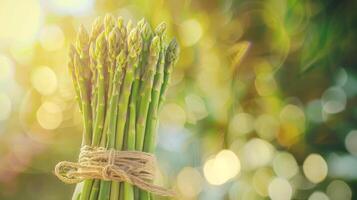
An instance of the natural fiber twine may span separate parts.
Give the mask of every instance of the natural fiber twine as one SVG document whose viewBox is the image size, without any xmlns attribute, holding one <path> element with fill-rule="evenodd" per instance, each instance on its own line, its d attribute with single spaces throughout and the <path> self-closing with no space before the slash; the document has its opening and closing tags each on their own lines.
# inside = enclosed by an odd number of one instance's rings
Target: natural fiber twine
<svg viewBox="0 0 357 200">
<path fill-rule="evenodd" d="M 161 196 L 174 196 L 174 192 L 170 190 L 155 185 L 151 183 L 154 178 L 156 160 L 153 154 L 136 151 L 124 151 L 108 150 L 102 147 L 97 147 L 83 146 L 81 149 L 78 163 L 65 161 L 59 162 L 55 168 L 55 173 L 58 178 L 64 182 L 69 184 L 78 183 L 86 179 L 98 179 L 112 181 L 124 182 L 124 181 L 136 186 L 141 189 Z"/>
</svg>

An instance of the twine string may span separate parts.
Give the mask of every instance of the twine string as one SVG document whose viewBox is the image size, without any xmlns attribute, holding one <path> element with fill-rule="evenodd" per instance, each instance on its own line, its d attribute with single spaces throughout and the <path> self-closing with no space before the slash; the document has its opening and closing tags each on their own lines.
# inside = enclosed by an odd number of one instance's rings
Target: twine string
<svg viewBox="0 0 357 200">
<path fill-rule="evenodd" d="M 154 155 L 148 153 L 136 151 L 117 151 L 113 149 L 108 150 L 102 147 L 97 147 L 83 146 L 81 149 L 78 162 L 63 161 L 58 163 L 55 168 L 55 174 L 59 179 L 65 183 L 71 184 L 78 183 L 86 179 L 98 179 L 110 181 L 127 182 L 138 187 L 139 188 L 157 195 L 164 196 L 174 196 L 174 192 L 172 190 L 157 186 L 152 183 L 154 177 L 156 161 Z"/>
</svg>

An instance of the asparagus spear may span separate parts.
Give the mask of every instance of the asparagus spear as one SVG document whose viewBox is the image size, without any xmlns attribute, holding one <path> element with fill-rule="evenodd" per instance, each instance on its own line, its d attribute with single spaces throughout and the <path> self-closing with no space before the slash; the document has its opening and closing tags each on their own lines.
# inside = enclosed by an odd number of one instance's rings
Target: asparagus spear
<svg viewBox="0 0 357 200">
<path fill-rule="evenodd" d="M 138 55 L 140 54 L 142 47 L 142 41 L 139 30 L 137 28 L 133 28 L 130 32 L 128 36 L 128 63 L 126 68 L 124 81 L 121 88 L 118 106 L 118 117 L 116 135 L 116 140 L 115 149 L 122 149 L 123 145 L 124 130 L 127 116 L 128 104 L 131 90 L 134 79 L 134 73 L 136 68 L 138 64 Z M 112 182 L 111 193 L 111 199 L 118 199 L 119 195 L 119 182 Z"/>
<path fill-rule="evenodd" d="M 129 120 L 126 125 L 127 125 L 126 140 L 127 138 L 126 145 L 126 149 L 129 150 L 135 150 L 135 136 L 136 132 L 135 128 L 136 118 L 136 103 L 137 95 L 139 87 L 140 75 L 140 69 L 138 68 L 139 62 L 140 57 L 139 57 L 141 50 L 141 46 L 139 53 L 137 50 L 133 49 L 133 56 L 131 52 L 129 52 L 129 59 L 133 59 L 135 60 L 134 67 L 135 69 L 134 80 L 131 91 L 129 106 Z M 124 183 L 124 196 L 123 196 L 125 200 L 134 200 L 134 193 L 133 186 L 129 183 Z M 140 33 L 138 28 L 138 37 L 141 38 L 141 37 Z"/>
<path fill-rule="evenodd" d="M 99 16 L 94 22 L 92 25 L 92 27 L 89 39 L 90 39 L 89 53 L 90 61 L 90 68 L 92 73 L 91 84 L 91 106 L 92 108 L 96 108 L 97 104 L 98 94 L 97 73 L 97 67 L 96 69 L 97 62 L 97 58 L 95 54 L 96 40 L 99 34 L 102 32 L 103 28 L 102 20 Z M 96 109 L 92 109 L 92 117 L 95 122 L 96 114 Z"/>
<path fill-rule="evenodd" d="M 105 109 L 106 105 L 105 96 L 104 65 L 105 65 L 106 57 L 107 42 L 105 38 L 104 31 L 98 37 L 96 41 L 95 55 L 96 59 L 96 64 L 97 62 L 96 68 L 98 76 L 96 80 L 97 80 L 97 100 L 95 112 L 96 113 L 94 127 L 93 131 L 93 135 L 92 146 L 98 146 L 103 133 L 104 120 L 105 114 Z M 94 180 L 93 186 L 91 190 L 90 199 L 96 199 L 98 195 L 100 182 L 99 180 Z"/>
<path fill-rule="evenodd" d="M 151 98 L 151 90 L 155 73 L 156 67 L 158 60 L 160 49 L 160 38 L 156 35 L 151 42 L 149 55 L 148 64 L 146 67 L 145 71 L 142 78 L 142 83 L 140 86 L 140 97 L 141 95 L 139 106 L 139 114 L 137 118 L 136 128 L 137 130 L 136 145 L 136 149 L 141 150 L 142 150 L 144 142 L 145 127 L 149 105 Z"/>
<path fill-rule="evenodd" d="M 78 33 L 77 40 L 77 51 L 73 52 L 74 54 L 74 65 L 76 77 L 77 82 L 80 93 L 82 104 L 82 114 L 84 122 L 84 130 L 85 134 L 83 143 L 88 146 L 91 142 L 92 121 L 91 112 L 89 91 L 90 79 L 90 70 L 88 67 L 88 56 L 85 55 L 87 51 L 88 34 L 86 32 L 83 26 L 81 26 Z"/>
<path fill-rule="evenodd" d="M 91 79 L 90 75 L 91 75 L 89 67 L 88 48 L 89 37 L 86 31 L 83 26 L 81 26 L 78 33 L 77 37 L 76 46 L 78 53 L 76 51 L 74 54 L 74 63 L 76 78 L 78 82 L 79 89 L 81 98 L 82 113 L 84 125 L 84 130 L 83 145 L 91 145 L 92 129 L 92 113 L 90 99 L 90 91 L 89 87 Z M 84 183 L 81 196 L 81 200 L 86 200 L 89 198 L 91 185 L 92 185 L 92 181 L 87 179 Z"/>
<path fill-rule="evenodd" d="M 112 41 L 112 46 L 111 44 L 109 48 L 115 48 L 115 50 L 112 50 L 112 58 L 110 59 L 114 60 L 114 56 L 115 52 L 119 52 L 122 51 L 123 56 L 124 56 L 126 49 L 126 29 L 123 25 L 123 20 L 124 19 L 120 18 L 117 21 L 117 27 L 113 28 L 115 29 L 115 36 L 111 36 L 113 37 L 108 41 Z M 112 92 L 114 85 L 115 87 L 115 83 L 113 84 L 109 84 L 108 95 L 112 95 L 113 91 Z M 108 125 L 109 121 L 108 118 L 110 117 L 106 116 L 105 127 L 104 132 L 107 132 Z M 107 142 L 104 134 L 101 142 L 101 146 L 105 146 Z M 112 63 L 116 63 L 115 66 L 118 66 L 118 55 L 116 55 L 116 61 Z M 120 71 L 120 76 L 122 76 L 122 71 Z M 108 104 L 109 104 L 110 98 L 109 96 L 108 100 Z M 119 91 L 120 87 L 116 89 Z M 107 112 L 107 115 L 110 113 L 111 112 Z M 114 66 L 113 70 L 116 70 Z M 116 41 L 116 45 L 115 43 L 114 41 Z"/>
<path fill-rule="evenodd" d="M 75 99 L 77 100 L 79 107 L 81 113 L 82 111 L 82 102 L 80 94 L 79 83 L 78 79 L 77 78 L 77 73 L 74 64 L 74 57 L 76 53 L 76 50 L 74 46 L 72 45 L 70 45 L 69 56 L 68 68 L 71 75 L 76 95 L 75 94 Z M 81 193 L 80 184 L 77 184 L 73 195 L 72 198 L 73 199 L 77 199 L 79 198 Z M 83 143 L 84 141 L 84 137 L 82 142 Z"/>
<path fill-rule="evenodd" d="M 107 148 L 115 148 L 115 134 L 116 130 L 118 109 L 117 107 L 119 99 L 119 95 L 122 82 L 123 78 L 123 70 L 126 65 L 126 30 L 123 25 L 123 21 L 120 17 L 117 21 L 117 27 L 119 31 L 119 35 L 117 39 L 118 44 L 118 48 L 120 52 L 116 59 L 117 66 L 116 66 L 113 84 L 110 84 L 110 88 L 108 92 L 112 96 L 109 98 L 110 102 L 110 107 L 108 112 L 106 112 L 110 115 L 106 117 L 106 123 L 105 128 L 106 126 L 107 137 L 102 139 L 102 144 L 106 144 Z M 114 199 L 117 194 L 114 192 L 110 193 L 110 188 L 115 186 L 111 186 L 111 181 L 102 181 L 99 198 L 100 199 Z"/>
<path fill-rule="evenodd" d="M 158 105 L 161 86 L 163 81 L 163 75 L 165 59 L 165 54 L 166 50 L 165 39 L 166 24 L 162 23 L 157 27 L 155 31 L 157 36 L 160 38 L 160 45 L 161 43 L 160 49 L 159 58 L 158 62 L 156 66 L 156 72 L 154 78 L 153 86 L 150 92 L 151 94 L 151 100 L 149 106 L 149 110 L 147 116 L 145 131 L 144 140 L 144 145 L 142 149 L 140 150 L 145 151 L 147 151 L 147 143 L 152 141 L 152 137 L 155 137 L 155 128 L 154 124 L 156 124 L 157 120 L 157 109 L 156 109 Z M 150 194 L 146 191 L 140 191 L 140 200 L 146 200 L 150 199 Z"/>
<path fill-rule="evenodd" d="M 97 69 L 98 77 L 97 81 L 98 85 L 98 96 L 96 110 L 96 115 L 93 133 L 93 137 L 92 144 L 94 146 L 98 146 L 100 141 L 101 136 L 103 129 L 104 124 L 105 108 L 105 91 L 104 72 L 104 68 L 106 56 L 107 41 L 106 41 L 104 33 L 102 32 L 98 37 L 96 41 L 96 48 L 95 52 L 97 59 Z"/>
<path fill-rule="evenodd" d="M 107 136 L 108 140 L 106 145 L 108 149 L 114 148 L 115 146 L 115 138 L 117 119 L 117 110 L 118 112 L 117 106 L 119 98 L 119 89 L 122 83 L 122 72 L 124 68 L 126 65 L 126 54 L 122 51 L 121 51 L 116 60 L 117 65 L 115 70 L 113 82 L 113 88 L 112 93 L 110 96 L 110 101 L 108 111 L 109 115 L 107 117 L 108 124 L 107 132 Z M 100 188 L 99 196 L 98 199 L 100 200 L 109 199 L 111 195 L 110 191 L 111 185 L 111 181 L 101 181 Z"/>
<path fill-rule="evenodd" d="M 103 30 L 103 24 L 102 19 L 101 17 L 97 17 L 93 23 L 92 26 L 90 36 L 90 40 L 91 42 L 95 42 L 97 38 L 97 37 Z"/>
<path fill-rule="evenodd" d="M 144 148 L 142 149 L 146 152 L 153 152 L 153 149 L 151 147 L 154 140 L 155 135 L 156 131 L 156 126 L 158 118 L 158 109 L 160 97 L 161 88 L 163 83 L 164 77 L 164 70 L 165 60 L 166 48 L 164 40 L 165 40 L 165 36 L 166 24 L 162 23 L 164 24 L 159 25 L 157 29 L 156 30 L 157 35 L 160 37 L 161 42 L 161 46 L 159 60 L 157 67 L 156 74 L 155 74 L 153 87 L 151 92 L 152 94 L 152 100 L 150 103 L 145 132 Z"/>
<path fill-rule="evenodd" d="M 140 68 L 139 66 L 140 72 L 140 78 L 142 77 L 146 68 L 148 61 L 148 56 L 151 42 L 153 35 L 153 33 L 149 24 L 143 19 L 139 21 L 137 26 L 138 26 L 141 31 L 141 33 L 143 40 L 143 48 L 140 60 Z M 137 102 L 137 107 L 140 107 L 141 94 L 140 96 L 139 94 Z M 144 83 L 143 79 L 140 79 L 139 84 L 139 88 L 144 84 L 143 81 Z M 139 116 L 139 109 L 137 109 L 137 111 L 136 115 Z M 140 149 L 135 149 L 138 150 L 142 150 Z M 138 148 L 137 145 L 136 148 Z"/>
<path fill-rule="evenodd" d="M 72 81 L 74 86 L 75 92 L 76 93 L 75 97 L 78 103 L 80 109 L 82 112 L 82 102 L 81 102 L 79 86 L 75 70 L 74 61 L 74 56 L 76 52 L 76 50 L 74 46 L 72 45 L 70 45 L 69 55 L 68 68 L 70 73 L 72 77 Z"/>
<path fill-rule="evenodd" d="M 177 41 L 174 39 L 169 43 L 166 55 L 165 67 L 164 72 L 164 81 L 161 89 L 160 96 L 159 108 L 161 108 L 164 101 L 165 101 L 166 97 L 167 90 L 171 79 L 171 75 L 173 67 L 176 63 L 179 55 L 179 50 Z"/>
</svg>

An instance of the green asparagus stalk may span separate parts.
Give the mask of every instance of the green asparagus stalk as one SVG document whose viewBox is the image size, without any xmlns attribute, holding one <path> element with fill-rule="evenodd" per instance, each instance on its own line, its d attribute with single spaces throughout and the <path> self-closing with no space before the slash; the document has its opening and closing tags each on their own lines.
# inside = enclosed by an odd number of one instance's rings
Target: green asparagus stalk
<svg viewBox="0 0 357 200">
<path fill-rule="evenodd" d="M 150 101 L 148 114 L 146 122 L 144 141 L 144 145 L 142 151 L 148 151 L 147 148 L 148 143 L 152 142 L 153 138 L 151 137 L 156 137 L 156 129 L 154 133 L 154 129 L 156 128 L 157 118 L 157 109 L 159 101 L 159 97 L 161 88 L 163 81 L 165 58 L 166 47 L 165 42 L 164 43 L 165 39 L 166 24 L 162 23 L 157 27 L 155 31 L 158 38 L 159 36 L 160 40 L 160 45 L 161 43 L 160 49 L 159 58 L 158 62 L 156 66 L 156 72 L 154 78 L 153 86 L 150 92 L 151 94 L 151 101 Z M 146 200 L 150 199 L 150 194 L 146 191 L 140 191 L 140 200 Z"/>
<path fill-rule="evenodd" d="M 96 41 L 96 45 L 95 52 L 97 74 L 98 76 L 96 80 L 97 82 L 96 102 L 95 113 L 96 113 L 94 127 L 93 131 L 93 135 L 92 146 L 98 146 L 102 137 L 103 131 L 106 104 L 105 97 L 105 84 L 104 77 L 105 73 L 104 70 L 104 66 L 106 63 L 106 56 L 107 42 L 103 31 L 98 37 Z M 95 179 L 92 187 L 90 196 L 90 200 L 97 198 L 99 190 L 100 181 Z"/>
<path fill-rule="evenodd" d="M 82 102 L 80 97 L 80 93 L 79 86 L 75 70 L 74 61 L 74 56 L 76 52 L 75 47 L 72 45 L 70 45 L 69 56 L 68 67 L 70 75 L 71 73 L 72 80 L 74 87 L 76 96 L 75 94 L 76 102 L 77 100 L 78 104 L 80 109 L 82 112 Z"/>
<path fill-rule="evenodd" d="M 100 141 L 101 136 L 103 129 L 104 124 L 105 108 L 105 91 L 104 72 L 104 68 L 106 56 L 107 41 L 106 41 L 104 33 L 101 33 L 98 38 L 96 42 L 96 49 L 95 53 L 97 58 L 97 70 L 98 76 L 97 80 L 98 86 L 98 92 L 96 110 L 96 115 L 93 133 L 93 137 L 92 144 L 94 146 L 98 146 Z"/>
<path fill-rule="evenodd" d="M 141 33 L 143 40 L 143 48 L 140 60 L 140 68 L 139 66 L 140 72 L 140 77 L 142 77 L 148 63 L 148 57 L 153 34 L 152 30 L 149 24 L 143 19 L 142 20 L 138 22 L 138 26 L 141 31 Z M 139 95 L 137 102 L 137 107 L 141 107 L 140 106 L 141 95 Z M 144 84 L 143 81 L 144 83 L 143 79 L 140 79 L 139 86 L 139 87 Z M 139 116 L 139 113 L 138 113 L 140 109 L 137 109 L 137 114 L 135 115 Z M 142 150 L 137 148 L 139 147 L 137 146 L 136 146 L 137 150 Z"/>
<path fill-rule="evenodd" d="M 159 25 L 156 31 L 157 34 L 160 38 L 161 42 L 161 46 L 159 58 L 159 61 L 157 65 L 157 68 L 151 93 L 152 93 L 152 100 L 150 103 L 145 132 L 144 148 L 142 149 L 146 152 L 153 152 L 153 149 L 151 147 L 153 142 L 156 135 L 156 126 L 158 119 L 158 109 L 160 98 L 161 88 L 163 83 L 164 77 L 164 69 L 165 61 L 166 47 L 164 42 L 165 38 L 164 39 L 165 36 L 166 24 L 162 23 L 164 24 Z"/>
<path fill-rule="evenodd" d="M 90 40 L 91 42 L 95 42 L 97 38 L 97 37 L 103 30 L 103 24 L 102 19 L 101 17 L 97 17 L 94 22 L 93 22 L 91 31 L 90 36 Z"/>
<path fill-rule="evenodd" d="M 168 46 L 166 57 L 164 73 L 164 81 L 161 89 L 160 96 L 159 108 L 161 108 L 164 101 L 165 101 L 167 92 L 168 86 L 171 80 L 171 76 L 172 70 L 177 61 L 177 60 L 179 56 L 179 50 L 177 41 L 174 39 L 173 39 Z"/>
<path fill-rule="evenodd" d="M 116 35 L 115 36 L 113 35 L 111 39 L 108 40 L 113 42 L 109 45 L 109 49 L 114 48 L 111 53 L 112 55 L 110 59 L 112 63 L 114 63 L 117 68 L 118 64 L 118 55 L 115 59 L 117 61 L 114 61 L 114 57 L 115 52 L 121 52 L 122 56 L 125 56 L 126 46 L 126 29 L 123 25 L 123 20 L 124 19 L 120 18 L 117 21 L 117 27 L 114 28 L 115 33 L 112 33 Z M 109 84 L 108 94 L 109 96 L 113 94 L 113 88 L 116 87 L 115 83 L 113 84 Z M 104 132 L 107 132 L 107 130 L 109 126 L 108 124 L 110 120 L 108 120 L 109 118 L 110 117 L 106 116 L 105 127 Z M 106 137 L 103 137 L 101 142 L 101 146 L 105 146 L 106 144 Z M 122 69 L 120 69 L 120 77 L 122 77 Z M 110 96 L 108 99 L 108 105 L 110 101 Z M 120 87 L 118 88 L 117 86 L 117 90 L 119 91 Z M 111 112 L 107 112 L 107 116 L 109 113 Z M 112 148 L 114 148 L 114 145 L 112 145 Z M 115 72 L 115 67 L 113 69 Z M 120 79 L 120 83 L 121 81 L 123 79 Z M 114 141 L 115 140 L 111 141 L 114 142 Z"/>
<path fill-rule="evenodd" d="M 126 138 L 127 138 L 126 147 L 127 150 L 135 150 L 135 136 L 136 132 L 135 128 L 136 118 L 136 103 L 139 79 L 140 71 L 138 68 L 139 62 L 139 57 L 142 47 L 142 42 L 141 40 L 140 45 L 140 46 L 129 49 L 129 59 L 133 59 L 135 72 L 134 75 L 134 80 L 131 91 L 129 106 L 129 119 L 127 123 L 128 129 L 127 127 L 127 131 Z M 133 186 L 129 183 L 124 183 L 124 199 L 127 200 L 134 200 L 134 191 Z M 137 33 L 137 37 L 141 39 L 140 32 L 138 28 Z M 140 48 L 140 51 L 139 49 L 135 48 Z"/>
<path fill-rule="evenodd" d="M 90 87 L 89 89 L 91 79 L 91 75 L 89 65 L 88 49 L 89 37 L 86 31 L 83 26 L 81 26 L 78 33 L 77 38 L 76 46 L 77 52 L 74 53 L 74 64 L 76 76 L 77 83 L 79 87 L 83 117 L 84 126 L 84 130 L 83 145 L 91 145 L 92 129 L 92 113 L 90 99 Z M 90 193 L 90 189 L 93 181 L 87 179 L 84 183 L 81 195 L 81 200 L 88 200 Z"/>
<path fill-rule="evenodd" d="M 126 68 L 124 80 L 123 84 L 121 88 L 118 106 L 118 117 L 116 135 L 116 140 L 115 149 L 122 149 L 123 145 L 124 132 L 127 115 L 129 99 L 133 81 L 134 81 L 134 74 L 135 70 L 138 65 L 138 55 L 140 54 L 142 47 L 142 41 L 139 30 L 135 28 L 130 31 L 128 38 L 128 63 Z M 111 193 L 111 199 L 118 199 L 119 195 L 119 191 L 120 187 L 118 182 L 112 182 Z"/>
<path fill-rule="evenodd" d="M 125 68 L 126 62 L 126 54 L 122 50 L 119 55 L 118 55 L 116 59 L 116 63 L 117 63 L 115 71 L 112 85 L 113 88 L 112 93 L 110 96 L 109 104 L 108 109 L 107 121 L 108 121 L 107 135 L 106 136 L 108 141 L 106 145 L 107 148 L 110 149 L 115 147 L 115 138 L 117 119 L 117 106 L 119 98 L 119 89 L 122 83 L 122 74 L 124 66 Z M 111 182 L 109 181 L 101 181 L 100 188 L 99 196 L 98 198 L 99 200 L 108 199 L 110 198 L 110 194 Z"/>
<path fill-rule="evenodd" d="M 74 46 L 70 44 L 69 55 L 68 68 L 71 76 L 75 91 L 75 99 L 77 100 L 80 111 L 82 112 L 82 101 L 80 95 L 79 83 L 77 77 L 76 70 L 74 64 L 74 55 L 76 54 L 76 50 Z M 78 185 L 77 183 L 76 188 L 72 197 L 72 199 L 76 199 L 75 200 L 79 198 L 81 193 L 80 187 L 81 187 L 79 183 Z M 83 139 L 82 143 L 83 141 L 84 143 L 84 138 Z M 84 134 L 82 135 L 84 136 Z"/>
<path fill-rule="evenodd" d="M 141 150 L 143 149 L 145 129 L 146 122 L 149 105 L 149 104 L 151 100 L 151 90 L 153 83 L 156 67 L 158 61 L 160 49 L 160 38 L 157 36 L 155 36 L 152 41 L 150 47 L 149 57 L 148 61 L 148 65 L 147 65 L 142 78 L 142 83 L 140 86 L 140 96 L 139 109 L 136 126 L 137 131 L 136 144 L 136 149 Z"/>
<path fill-rule="evenodd" d="M 77 41 L 77 50 L 74 54 L 74 65 L 77 82 L 80 93 L 80 97 L 82 102 L 82 106 L 85 136 L 83 142 L 85 146 L 91 144 L 92 122 L 89 89 L 88 85 L 90 84 L 90 70 L 88 66 L 87 56 L 86 55 L 87 49 L 88 35 L 82 25 L 78 32 Z"/>
</svg>

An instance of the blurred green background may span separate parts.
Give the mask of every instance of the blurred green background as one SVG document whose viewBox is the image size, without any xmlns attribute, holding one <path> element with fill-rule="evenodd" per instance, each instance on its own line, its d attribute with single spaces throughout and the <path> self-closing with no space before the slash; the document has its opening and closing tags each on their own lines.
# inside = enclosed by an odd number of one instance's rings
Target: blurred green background
<svg viewBox="0 0 357 200">
<path fill-rule="evenodd" d="M 142 0 L 0 0 L 0 200 L 55 200 L 70 199 L 74 186 L 62 183 L 53 174 L 54 165 L 61 160 L 76 160 L 81 140 L 82 123 L 66 64 L 69 43 L 73 42 L 80 23 L 89 28 L 94 18 L 109 13 L 136 22 L 144 16 L 154 27 L 164 20 L 168 25 L 169 36 L 178 38 L 181 48 L 181 56 L 174 73 L 167 100 L 160 115 L 159 139 L 156 152 L 161 167 L 157 177 L 158 184 L 169 183 L 178 193 L 177 199 L 186 200 L 257 200 L 264 199 L 283 200 L 294 199 L 325 200 L 342 200 L 357 199 L 357 58 L 357 2 L 347 0 L 221 0 L 183 1 L 165 0 L 150 1 Z"/>
</svg>

